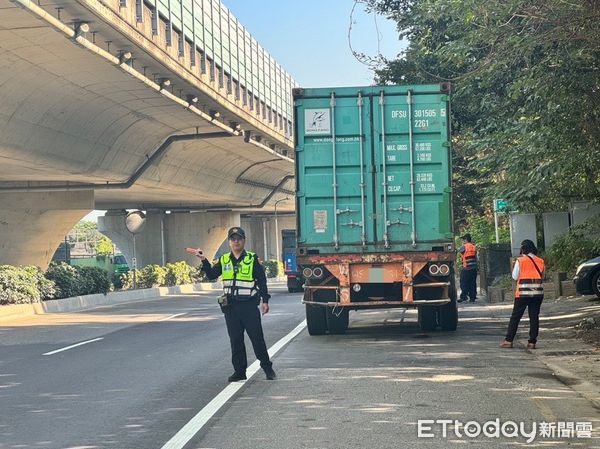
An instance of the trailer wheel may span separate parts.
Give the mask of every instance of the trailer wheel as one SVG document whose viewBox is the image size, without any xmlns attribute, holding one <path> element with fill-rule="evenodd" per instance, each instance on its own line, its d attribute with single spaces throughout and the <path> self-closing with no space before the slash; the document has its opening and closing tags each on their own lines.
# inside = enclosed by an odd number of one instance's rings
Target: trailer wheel
<svg viewBox="0 0 600 449">
<path fill-rule="evenodd" d="M 421 331 L 432 331 L 436 329 L 437 325 L 437 308 L 432 306 L 419 306 L 418 309 L 418 320 Z"/>
<path fill-rule="evenodd" d="M 439 307 L 439 323 L 442 329 L 446 331 L 456 331 L 458 323 L 458 310 L 456 300 L 453 300 L 452 302 Z"/>
<path fill-rule="evenodd" d="M 458 318 L 457 295 L 456 289 L 453 277 L 449 289 L 449 294 L 451 302 L 445 305 L 439 307 L 439 323 L 442 329 L 446 331 L 456 331 L 458 323 Z"/>
<path fill-rule="evenodd" d="M 326 307 L 322 306 L 317 306 L 309 304 L 305 304 L 306 312 L 307 328 L 310 335 L 324 335 L 327 330 Z"/>
<path fill-rule="evenodd" d="M 326 313 L 327 325 L 330 334 L 344 334 L 348 328 L 349 322 L 349 310 L 344 308 L 338 316 L 339 309 L 334 313 L 334 308 L 327 307 Z"/>
</svg>

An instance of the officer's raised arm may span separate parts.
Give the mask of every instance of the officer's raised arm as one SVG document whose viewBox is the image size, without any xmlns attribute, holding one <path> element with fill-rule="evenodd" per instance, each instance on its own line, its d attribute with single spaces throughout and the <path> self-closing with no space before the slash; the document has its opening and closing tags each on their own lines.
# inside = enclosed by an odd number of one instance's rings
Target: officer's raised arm
<svg viewBox="0 0 600 449">
<path fill-rule="evenodd" d="M 202 261 L 202 270 L 206 275 L 209 280 L 214 280 L 218 278 L 222 273 L 222 269 L 221 262 L 219 259 L 212 267 L 210 263 L 205 257 Z"/>
</svg>

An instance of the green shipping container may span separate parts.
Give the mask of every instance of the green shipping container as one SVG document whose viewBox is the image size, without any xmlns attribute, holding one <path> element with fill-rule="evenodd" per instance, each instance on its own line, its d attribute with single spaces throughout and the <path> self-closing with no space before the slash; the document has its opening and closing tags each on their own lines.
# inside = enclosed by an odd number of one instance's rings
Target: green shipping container
<svg viewBox="0 0 600 449">
<path fill-rule="evenodd" d="M 451 155 L 449 125 L 449 92 L 447 84 L 432 85 L 297 89 L 293 92 L 295 101 L 298 239 L 299 254 L 372 253 L 417 251 L 441 251 L 451 249 L 453 235 L 451 195 Z"/>
</svg>

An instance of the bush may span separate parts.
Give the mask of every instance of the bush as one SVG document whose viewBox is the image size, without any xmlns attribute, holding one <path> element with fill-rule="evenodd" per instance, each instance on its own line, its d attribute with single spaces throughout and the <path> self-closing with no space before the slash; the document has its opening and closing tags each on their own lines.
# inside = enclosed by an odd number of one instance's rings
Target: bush
<svg viewBox="0 0 600 449">
<path fill-rule="evenodd" d="M 165 285 L 166 269 L 156 264 L 146 266 L 140 270 L 131 270 L 126 274 L 122 275 L 121 279 L 124 291 L 125 290 L 134 288 L 134 271 L 137 278 L 137 288 L 151 288 Z"/>
<path fill-rule="evenodd" d="M 192 283 L 192 278 L 195 271 L 197 271 L 196 269 L 188 264 L 184 261 L 173 263 L 168 263 L 165 267 L 166 274 L 165 275 L 165 285 L 172 286 Z"/>
<path fill-rule="evenodd" d="M 98 267 L 82 267 L 78 269 L 81 281 L 80 295 L 101 293 L 106 294 L 111 290 L 112 284 L 107 271 Z"/>
<path fill-rule="evenodd" d="M 24 304 L 40 302 L 41 298 L 40 292 L 38 289 L 38 284 L 34 270 L 28 268 L 5 265 L 0 265 L 0 304 Z"/>
<path fill-rule="evenodd" d="M 73 267 L 63 262 L 57 263 L 52 263 L 46 273 L 46 278 L 52 280 L 56 285 L 58 291 L 57 298 L 64 298 L 84 295 L 101 293 L 106 294 L 111 290 L 112 285 L 107 271 L 97 267 Z"/>
<path fill-rule="evenodd" d="M 494 280 L 492 284 L 493 287 L 497 287 L 509 290 L 513 290 L 514 281 L 513 280 L 511 275 L 505 275 L 495 279 Z"/>
<path fill-rule="evenodd" d="M 57 298 L 63 298 L 75 296 L 78 296 L 81 289 L 82 280 L 78 270 L 74 267 L 69 265 L 64 262 L 58 263 L 51 263 L 45 275 L 47 279 L 55 282 L 57 289 Z"/>
<path fill-rule="evenodd" d="M 283 265 L 282 263 L 275 260 L 268 260 L 270 261 L 265 261 L 263 264 L 267 278 L 274 278 L 278 276 L 279 274 L 283 274 Z"/>
<path fill-rule="evenodd" d="M 58 293 L 54 281 L 50 280 L 46 278 L 43 271 L 39 267 L 33 266 L 27 266 L 23 268 L 32 275 L 35 280 L 36 286 L 40 294 L 40 297 L 42 301 L 56 298 Z"/>
<path fill-rule="evenodd" d="M 573 227 L 566 233 L 556 238 L 546 253 L 546 261 L 548 266 L 552 269 L 572 273 L 580 263 L 600 255 L 600 214 L 579 225 Z"/>
</svg>

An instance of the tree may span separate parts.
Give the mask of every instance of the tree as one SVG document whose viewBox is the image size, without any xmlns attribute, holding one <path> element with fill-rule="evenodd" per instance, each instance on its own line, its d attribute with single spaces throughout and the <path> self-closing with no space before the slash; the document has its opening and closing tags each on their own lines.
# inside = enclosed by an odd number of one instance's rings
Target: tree
<svg viewBox="0 0 600 449">
<path fill-rule="evenodd" d="M 101 256 L 105 256 L 112 255 L 114 251 L 113 243 L 107 236 L 102 235 L 96 244 L 96 255 Z"/>
<path fill-rule="evenodd" d="M 522 211 L 558 209 L 574 198 L 592 200 L 600 199 L 600 31 L 600 3 L 594 0 L 569 1 L 565 0 L 510 0 L 504 1 L 469 0 L 364 0 L 370 7 L 398 22 L 399 35 L 411 42 L 405 52 L 378 72 L 379 82 L 420 83 L 451 81 L 454 85 L 452 120 L 455 176 L 454 182 L 457 217 L 462 220 L 470 213 L 481 213 L 484 202 L 489 204 L 494 196 L 507 198 Z"/>
</svg>

